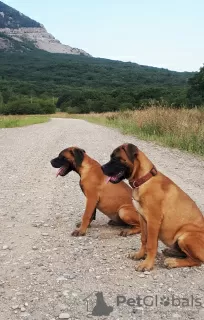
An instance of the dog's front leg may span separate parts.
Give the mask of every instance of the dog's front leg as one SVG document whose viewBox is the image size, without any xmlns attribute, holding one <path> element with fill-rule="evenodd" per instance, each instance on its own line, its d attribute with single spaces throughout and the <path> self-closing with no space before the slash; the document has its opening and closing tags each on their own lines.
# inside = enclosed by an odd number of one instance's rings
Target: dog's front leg
<svg viewBox="0 0 204 320">
<path fill-rule="evenodd" d="M 133 260 L 139 260 L 145 257 L 146 253 L 147 234 L 147 226 L 146 222 L 142 216 L 140 214 L 139 218 L 141 230 L 141 247 L 139 251 L 135 253 L 131 253 L 127 256 Z"/>
<path fill-rule="evenodd" d="M 86 208 L 84 214 L 82 218 L 82 220 L 81 224 L 79 228 L 72 232 L 72 236 L 84 236 L 86 233 L 86 231 L 91 221 L 91 219 L 93 215 L 93 213 L 97 205 L 98 199 L 91 197 L 93 198 L 87 198 L 86 203 Z"/>
<path fill-rule="evenodd" d="M 89 229 L 91 226 L 91 222 L 94 220 L 96 220 L 96 208 L 95 208 L 92 214 L 92 215 L 89 226 L 88 225 Z M 76 227 L 79 228 L 81 225 L 81 221 L 80 221 L 76 223 Z"/>
<path fill-rule="evenodd" d="M 161 222 L 156 219 L 154 220 L 147 220 L 147 236 L 146 251 L 147 255 L 145 260 L 139 264 L 136 268 L 137 271 L 149 271 L 152 269 L 153 269 L 155 258 L 157 253 L 158 243 L 158 238 Z"/>
</svg>

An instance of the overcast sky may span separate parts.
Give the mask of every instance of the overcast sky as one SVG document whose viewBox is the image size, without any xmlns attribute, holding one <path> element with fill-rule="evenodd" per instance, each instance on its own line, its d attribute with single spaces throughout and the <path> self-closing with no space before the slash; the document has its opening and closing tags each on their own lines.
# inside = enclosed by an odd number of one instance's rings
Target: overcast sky
<svg viewBox="0 0 204 320">
<path fill-rule="evenodd" d="M 99 57 L 136 62 L 140 64 L 167 68 L 172 70 L 185 71 L 196 71 L 204 64 L 204 0 L 101 0 L 37 0 L 33 1 L 27 0 L 4 0 L 4 2 L 32 18 L 44 24 L 47 30 L 63 43 L 83 49 L 95 57 Z"/>
</svg>

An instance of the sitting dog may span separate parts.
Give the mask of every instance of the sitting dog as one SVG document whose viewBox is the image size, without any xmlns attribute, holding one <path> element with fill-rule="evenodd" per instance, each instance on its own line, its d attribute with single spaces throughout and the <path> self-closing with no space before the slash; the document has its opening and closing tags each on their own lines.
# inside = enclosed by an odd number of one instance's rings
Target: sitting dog
<svg viewBox="0 0 204 320">
<path fill-rule="evenodd" d="M 133 197 L 135 205 L 140 215 L 141 235 L 141 240 L 142 244 L 139 252 L 129 255 L 133 260 L 146 259 L 137 266 L 138 271 L 152 270 L 154 264 L 159 239 L 170 248 L 163 251 L 164 255 L 172 257 L 165 259 L 165 264 L 168 268 L 183 267 L 200 266 L 204 261 L 204 219 L 201 212 L 193 200 L 172 181 L 156 169 L 151 161 L 147 158 L 145 154 L 132 144 L 125 144 L 115 149 L 111 155 L 111 160 L 102 167 L 104 174 L 110 177 L 110 181 L 115 184 L 126 178 L 129 182 L 133 189 Z"/>
<path fill-rule="evenodd" d="M 70 147 L 60 152 L 59 156 L 51 161 L 51 165 L 55 168 L 59 168 L 57 175 L 65 176 L 72 170 L 76 172 L 80 175 L 80 186 L 86 198 L 86 207 L 80 227 L 71 234 L 74 236 L 81 236 L 85 235 L 87 228 L 92 220 L 94 220 L 96 208 L 98 209 L 116 223 L 123 222 L 123 225 L 127 224 L 133 227 L 128 230 L 121 231 L 121 236 L 125 236 L 140 233 L 141 231 L 139 221 L 139 216 L 132 202 L 132 190 L 128 185 L 122 182 L 117 185 L 114 185 L 108 182 L 108 177 L 103 174 L 100 164 L 88 156 L 83 149 L 75 147 Z"/>
</svg>

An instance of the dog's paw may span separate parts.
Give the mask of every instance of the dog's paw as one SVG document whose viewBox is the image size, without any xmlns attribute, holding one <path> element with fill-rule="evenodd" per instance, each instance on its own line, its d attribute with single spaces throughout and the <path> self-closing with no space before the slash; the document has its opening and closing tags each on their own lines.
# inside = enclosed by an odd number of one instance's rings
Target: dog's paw
<svg viewBox="0 0 204 320">
<path fill-rule="evenodd" d="M 164 264 L 167 268 L 171 269 L 172 268 L 176 268 L 178 266 L 177 259 L 175 258 L 167 258 L 164 260 Z"/>
<path fill-rule="evenodd" d="M 137 253 L 130 253 L 126 256 L 130 259 L 135 260 L 139 260 L 138 255 Z"/>
<path fill-rule="evenodd" d="M 153 269 L 153 263 L 150 262 L 146 260 L 142 262 L 137 266 L 136 266 L 135 270 L 140 272 L 149 271 Z"/>
<path fill-rule="evenodd" d="M 140 260 L 145 258 L 146 257 L 146 253 L 145 255 L 141 255 L 141 253 L 139 252 L 135 252 L 137 253 L 132 253 L 128 254 L 128 256 L 127 257 L 133 260 Z"/>
<path fill-rule="evenodd" d="M 71 235 L 75 237 L 84 236 L 85 234 L 85 232 L 83 232 L 79 229 L 77 229 L 73 231 Z"/>
<path fill-rule="evenodd" d="M 122 231 L 121 231 L 119 235 L 122 237 L 126 237 L 129 236 L 129 232 L 124 230 Z"/>
</svg>

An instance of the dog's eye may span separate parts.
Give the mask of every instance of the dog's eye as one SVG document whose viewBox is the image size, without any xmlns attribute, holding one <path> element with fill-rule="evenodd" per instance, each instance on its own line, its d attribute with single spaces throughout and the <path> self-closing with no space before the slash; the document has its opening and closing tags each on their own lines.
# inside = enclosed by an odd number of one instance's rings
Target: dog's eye
<svg viewBox="0 0 204 320">
<path fill-rule="evenodd" d="M 60 161 L 67 161 L 66 157 L 62 156 L 60 156 L 59 160 L 60 158 Z"/>
</svg>

